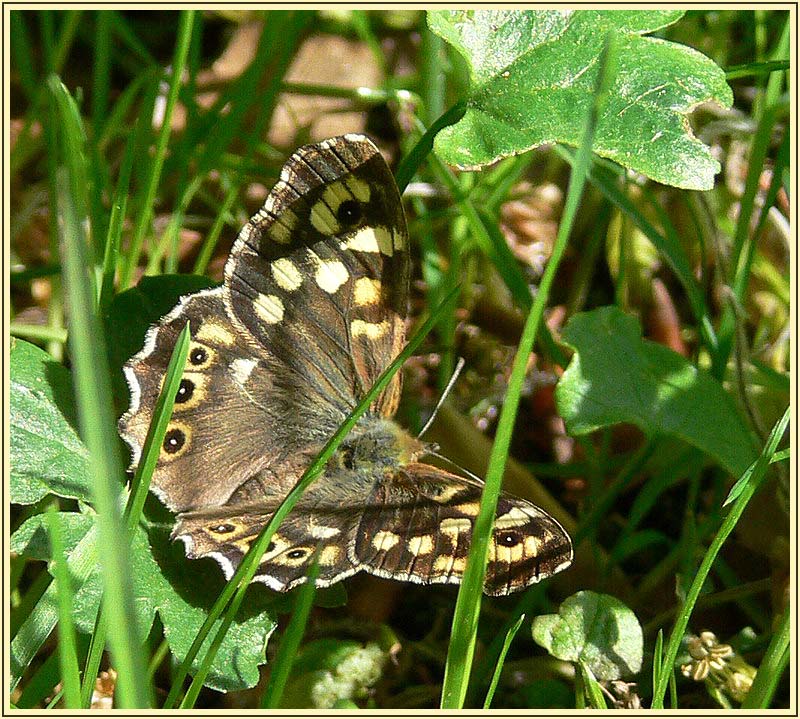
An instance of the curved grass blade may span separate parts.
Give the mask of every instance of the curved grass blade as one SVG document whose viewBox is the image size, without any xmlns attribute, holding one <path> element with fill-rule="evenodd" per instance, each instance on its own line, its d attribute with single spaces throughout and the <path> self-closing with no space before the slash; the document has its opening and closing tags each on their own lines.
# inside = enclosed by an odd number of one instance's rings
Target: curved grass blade
<svg viewBox="0 0 800 719">
<path fill-rule="evenodd" d="M 64 545 L 55 504 L 51 504 L 47 512 L 47 521 L 50 537 L 56 591 L 58 599 L 58 651 L 61 680 L 64 692 L 65 708 L 70 709 L 80 708 L 80 680 L 78 664 L 75 628 L 72 616 L 73 605 L 69 575 L 66 565 Z"/>
<path fill-rule="evenodd" d="M 117 697 L 120 707 L 147 708 L 150 704 L 149 686 L 143 680 L 145 664 L 142 654 L 143 644 L 137 635 L 130 570 L 129 546 L 119 510 L 123 472 L 115 426 L 110 375 L 107 363 L 103 330 L 95 305 L 95 294 L 88 243 L 83 226 L 84 215 L 78 215 L 78 207 L 86 208 L 86 187 L 77 182 L 80 173 L 75 171 L 82 163 L 83 149 L 80 144 L 83 134 L 78 109 L 65 87 L 54 75 L 47 81 L 59 113 L 60 146 L 68 172 L 62 174 L 59 190 L 60 227 L 63 238 L 63 259 L 64 283 L 70 307 L 70 343 L 81 434 L 90 453 L 99 542 L 104 550 L 101 554 L 104 585 L 104 600 L 114 632 L 109 636 L 113 660 L 118 673 Z M 84 197 L 75 202 L 75 196 L 82 193 Z"/>
<path fill-rule="evenodd" d="M 282 639 L 274 660 L 269 682 L 261 701 L 261 709 L 279 709 L 285 687 L 296 655 L 303 636 L 313 602 L 316 588 L 315 581 L 319 574 L 318 553 L 318 546 L 309 569 L 307 582 L 299 588 L 293 614 Z"/>
<path fill-rule="evenodd" d="M 764 479 L 771 457 L 775 452 L 789 422 L 791 408 L 787 407 L 785 413 L 772 430 L 766 444 L 751 473 L 750 480 L 742 489 L 705 554 L 689 589 L 684 603 L 673 627 L 662 664 L 663 669 L 653 693 L 652 708 L 662 709 L 669 678 L 672 674 L 671 670 L 680 649 L 680 644 L 703 585 L 722 546 L 737 524 L 752 497 Z"/>
<path fill-rule="evenodd" d="M 525 614 L 522 614 L 515 623 L 508 631 L 505 638 L 503 646 L 498 658 L 490 685 L 484 702 L 483 709 L 485 710 L 489 709 L 501 675 L 505 658 L 513 640 L 521 626 L 525 618 Z"/>
</svg>

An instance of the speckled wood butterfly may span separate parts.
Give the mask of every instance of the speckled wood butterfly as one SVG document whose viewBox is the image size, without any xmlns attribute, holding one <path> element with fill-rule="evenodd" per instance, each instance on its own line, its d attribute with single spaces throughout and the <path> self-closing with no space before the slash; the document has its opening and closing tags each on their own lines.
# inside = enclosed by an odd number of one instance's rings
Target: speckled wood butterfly
<svg viewBox="0 0 800 719">
<path fill-rule="evenodd" d="M 223 286 L 187 296 L 146 335 L 144 348 L 124 365 L 131 395 L 130 408 L 120 421 L 120 433 L 131 447 L 135 468 L 176 337 L 188 320 L 192 332 L 189 355 L 152 482 L 153 491 L 178 515 L 172 536 L 183 540 L 189 558 L 214 557 L 229 578 L 256 536 L 303 471 L 403 346 L 409 275 L 408 237 L 401 199 L 390 170 L 376 147 L 364 136 L 348 135 L 301 148 L 289 159 L 264 205 L 242 230 L 226 263 Z M 312 555 L 319 544 L 319 585 L 324 587 L 362 570 L 384 577 L 426 584 L 461 581 L 483 485 L 419 461 L 427 447 L 393 422 L 402 384 L 399 373 L 362 418 L 272 538 L 254 579 L 282 592 L 304 582 Z M 573 556 L 570 538 L 554 519 L 532 504 L 504 493 L 499 499 L 484 592 L 500 596 L 523 588 L 568 567 Z"/>
</svg>

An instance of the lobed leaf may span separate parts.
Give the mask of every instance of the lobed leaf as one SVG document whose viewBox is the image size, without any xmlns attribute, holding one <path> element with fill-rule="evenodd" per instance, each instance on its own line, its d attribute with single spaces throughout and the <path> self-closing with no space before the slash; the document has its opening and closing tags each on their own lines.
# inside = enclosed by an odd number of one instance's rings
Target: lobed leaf
<svg viewBox="0 0 800 719">
<path fill-rule="evenodd" d="M 739 476 L 756 457 L 750 437 L 733 401 L 718 381 L 706 372 L 698 369 L 682 356 L 663 346 L 643 339 L 638 321 L 612 306 L 574 315 L 563 331 L 563 341 L 575 349 L 575 354 L 556 388 L 556 404 L 570 434 L 584 434 L 602 427 L 623 422 L 635 424 L 649 435 L 660 433 L 677 437 L 712 457 L 731 474 Z"/>
<path fill-rule="evenodd" d="M 88 452 L 78 434 L 71 374 L 65 367 L 56 362 L 43 350 L 25 341 L 12 338 L 10 357 L 10 452 L 13 459 L 10 480 L 11 502 L 19 504 L 34 504 L 50 493 L 63 497 L 90 501 L 92 496 L 88 473 Z"/>
<path fill-rule="evenodd" d="M 611 596 L 590 591 L 581 591 L 566 599 L 559 608 L 559 614 L 543 615 L 535 618 L 531 627 L 534 640 L 557 658 L 565 661 L 580 662 L 589 669 L 596 679 L 605 681 L 625 678 L 637 674 L 641 669 L 643 653 L 643 633 L 635 614 L 621 601 Z"/>
<path fill-rule="evenodd" d="M 470 77 L 466 114 L 457 124 L 444 128 L 435 139 L 435 151 L 445 162 L 470 171 L 551 142 L 578 146 L 585 118 L 592 102 L 600 55 L 607 33 L 617 34 L 619 43 L 618 65 L 608 101 L 599 118 L 593 151 L 662 183 L 689 189 L 710 189 L 720 167 L 708 148 L 693 136 L 686 115 L 700 103 L 712 101 L 728 108 L 734 99 L 721 68 L 695 49 L 644 35 L 676 22 L 684 11 L 558 10 L 520 11 L 450 10 L 427 13 L 429 28 L 452 45 L 466 60 Z"/>
</svg>

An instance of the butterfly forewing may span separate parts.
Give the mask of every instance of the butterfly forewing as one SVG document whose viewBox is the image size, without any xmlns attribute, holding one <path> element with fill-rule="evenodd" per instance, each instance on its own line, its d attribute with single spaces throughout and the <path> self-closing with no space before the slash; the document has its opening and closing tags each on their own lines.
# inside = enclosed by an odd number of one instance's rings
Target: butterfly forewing
<svg viewBox="0 0 800 719">
<path fill-rule="evenodd" d="M 232 315 L 270 352 L 268 362 L 277 385 L 276 401 L 284 404 L 284 413 L 298 416 L 316 439 L 323 439 L 336 429 L 403 346 L 408 285 L 407 233 L 399 195 L 388 166 L 375 146 L 364 137 L 349 136 L 302 148 L 291 157 L 264 206 L 241 232 L 225 269 Z M 392 415 L 398 394 L 399 378 L 376 403 L 380 412 Z"/>
</svg>

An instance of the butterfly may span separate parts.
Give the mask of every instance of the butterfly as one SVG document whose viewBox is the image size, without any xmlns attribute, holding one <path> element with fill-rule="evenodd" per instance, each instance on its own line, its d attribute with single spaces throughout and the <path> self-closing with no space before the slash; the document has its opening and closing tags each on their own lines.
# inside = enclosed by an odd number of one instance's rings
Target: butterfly
<svg viewBox="0 0 800 719">
<path fill-rule="evenodd" d="M 212 557 L 229 579 L 256 537 L 319 451 L 404 346 L 409 280 L 409 240 L 400 194 L 387 163 L 373 143 L 362 135 L 345 135 L 300 148 L 289 158 L 265 203 L 241 231 L 226 262 L 222 286 L 188 295 L 146 335 L 143 349 L 123 366 L 132 399 L 118 426 L 132 453 L 132 468 L 136 468 L 175 341 L 188 321 L 191 334 L 190 350 L 150 487 L 177 516 L 172 537 L 183 541 L 189 558 Z M 319 563 L 318 586 L 328 586 L 359 571 L 420 584 L 458 583 L 463 575 L 483 485 L 421 461 L 429 448 L 393 421 L 400 397 L 401 377 L 398 373 L 365 413 L 270 540 L 253 579 L 282 592 L 304 582 L 316 549 Z M 564 569 L 572 562 L 571 538 L 553 517 L 527 501 L 502 492 L 490 544 L 484 592 L 505 596 Z"/>
</svg>

